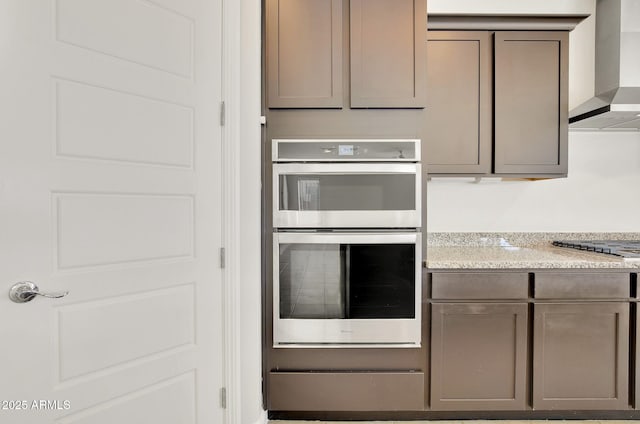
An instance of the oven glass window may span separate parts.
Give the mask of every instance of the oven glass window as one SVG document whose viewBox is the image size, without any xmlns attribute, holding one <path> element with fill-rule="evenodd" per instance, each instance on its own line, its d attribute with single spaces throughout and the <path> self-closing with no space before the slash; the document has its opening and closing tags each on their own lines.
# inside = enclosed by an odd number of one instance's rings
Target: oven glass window
<svg viewBox="0 0 640 424">
<path fill-rule="evenodd" d="M 304 211 L 302 210 L 317 211 L 366 210 L 416 210 L 415 175 L 411 174 L 376 174 L 330 175 L 322 174 L 314 175 L 279 175 L 280 204 L 279 210 Z"/>
<path fill-rule="evenodd" d="M 280 271 L 279 280 L 280 318 L 313 319 L 376 319 L 415 318 L 415 244 L 295 244 L 281 244 L 279 249 Z"/>
</svg>

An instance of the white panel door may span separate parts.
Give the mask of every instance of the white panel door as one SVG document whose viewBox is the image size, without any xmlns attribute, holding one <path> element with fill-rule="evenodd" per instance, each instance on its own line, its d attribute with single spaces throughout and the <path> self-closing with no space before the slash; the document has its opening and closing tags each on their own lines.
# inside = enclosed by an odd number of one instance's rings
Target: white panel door
<svg viewBox="0 0 640 424">
<path fill-rule="evenodd" d="M 0 317 L 0 423 L 23 424 L 134 424 L 221 423 L 219 391 L 223 381 L 221 279 L 217 252 L 221 244 L 221 129 L 217 118 L 221 93 L 221 0 L 1 0 L 0 5 Z M 43 293 L 70 292 L 57 300 L 38 296 L 26 303 L 13 303 L 7 295 L 12 284 L 22 281 L 34 281 Z"/>
</svg>

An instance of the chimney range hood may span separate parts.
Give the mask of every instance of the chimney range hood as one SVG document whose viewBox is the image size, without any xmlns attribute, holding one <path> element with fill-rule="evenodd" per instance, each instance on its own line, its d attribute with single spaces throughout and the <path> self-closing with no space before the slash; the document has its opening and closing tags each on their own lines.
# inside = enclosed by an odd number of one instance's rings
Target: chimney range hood
<svg viewBox="0 0 640 424">
<path fill-rule="evenodd" d="M 595 72 L 595 90 L 596 96 L 571 111 L 569 115 L 569 129 L 628 130 L 640 130 L 640 0 L 597 0 L 596 11 Z"/>
</svg>

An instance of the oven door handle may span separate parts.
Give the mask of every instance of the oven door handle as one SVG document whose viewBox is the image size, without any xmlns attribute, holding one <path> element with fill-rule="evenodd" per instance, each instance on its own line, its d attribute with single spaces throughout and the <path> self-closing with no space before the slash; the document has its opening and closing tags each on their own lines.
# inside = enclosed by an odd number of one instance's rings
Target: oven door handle
<svg viewBox="0 0 640 424">
<path fill-rule="evenodd" d="M 313 244 L 415 244 L 420 245 L 421 241 L 421 232 L 373 232 L 349 233 L 296 232 L 278 232 L 274 233 L 274 242 L 284 244 L 294 243 Z"/>
<path fill-rule="evenodd" d="M 419 163 L 321 163 L 306 164 L 302 163 L 273 163 L 273 170 L 274 177 L 278 175 L 297 174 L 303 175 L 308 174 L 339 175 L 362 174 L 414 174 L 418 177 L 421 173 L 421 167 Z"/>
</svg>

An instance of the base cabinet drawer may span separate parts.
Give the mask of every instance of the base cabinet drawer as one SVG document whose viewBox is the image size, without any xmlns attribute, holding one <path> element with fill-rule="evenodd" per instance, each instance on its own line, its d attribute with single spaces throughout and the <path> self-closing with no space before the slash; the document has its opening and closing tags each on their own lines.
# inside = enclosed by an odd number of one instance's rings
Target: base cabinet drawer
<svg viewBox="0 0 640 424">
<path fill-rule="evenodd" d="M 537 410 L 600 410 L 628 409 L 629 319 L 629 303 L 602 302 L 604 303 L 540 303 L 535 305 L 533 352 L 533 408 Z"/>
<path fill-rule="evenodd" d="M 467 272 L 437 273 L 432 274 L 432 299 L 471 300 L 504 300 L 527 299 L 529 288 L 529 274 L 525 272 L 517 272 L 499 273 L 489 272 L 485 273 Z"/>
<path fill-rule="evenodd" d="M 550 273 L 535 273 L 535 299 L 542 299 L 622 299 L 630 297 L 630 274 L 626 273 L 600 273 L 592 272 L 588 273 L 573 272 L 560 274 Z"/>
<path fill-rule="evenodd" d="M 420 372 L 269 372 L 269 410 L 278 411 L 415 411 L 424 410 L 424 373 Z"/>
<path fill-rule="evenodd" d="M 527 398 L 526 391 L 528 307 L 526 303 L 448 303 L 440 304 L 434 303 L 432 307 L 431 362 L 431 400 L 430 405 L 432 410 L 524 410 L 527 406 Z"/>
</svg>

